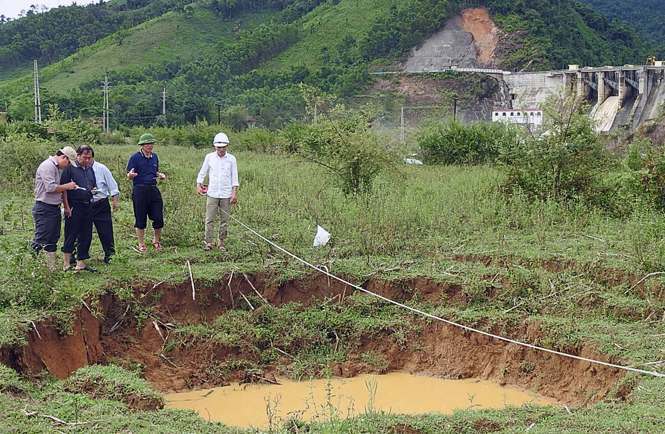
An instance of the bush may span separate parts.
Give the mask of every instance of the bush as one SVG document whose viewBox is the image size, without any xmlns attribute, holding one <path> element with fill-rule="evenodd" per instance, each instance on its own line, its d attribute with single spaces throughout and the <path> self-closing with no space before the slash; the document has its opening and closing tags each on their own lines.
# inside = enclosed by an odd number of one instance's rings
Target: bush
<svg viewBox="0 0 665 434">
<path fill-rule="evenodd" d="M 472 165 L 496 161 L 504 149 L 511 148 L 517 143 L 518 137 L 516 130 L 499 122 L 464 124 L 454 120 L 442 122 L 429 122 L 419 129 L 415 136 L 416 141 L 422 149 L 424 162 L 431 164 L 458 165 Z"/>
<path fill-rule="evenodd" d="M 207 121 L 203 120 L 193 124 L 188 124 L 176 126 L 170 128 L 153 126 L 148 128 L 142 127 L 133 127 L 129 132 L 131 139 L 131 143 L 138 143 L 140 136 L 144 133 L 149 133 L 153 134 L 159 143 L 183 146 L 192 146 L 198 148 L 212 147 L 212 141 L 215 135 L 221 131 L 231 131 L 230 127 L 226 125 L 210 125 Z"/>
<path fill-rule="evenodd" d="M 507 179 L 504 185 L 506 192 L 510 194 L 518 190 L 531 198 L 543 200 L 550 199 L 558 201 L 579 198 L 587 199 L 593 201 L 602 196 L 602 175 L 613 164 L 608 154 L 604 152 L 600 135 L 595 132 L 583 101 L 578 99 L 567 99 L 549 102 L 544 109 L 545 115 L 540 135 L 528 137 L 511 147 L 503 148 L 502 159 L 507 165 Z"/>
<path fill-rule="evenodd" d="M 354 116 L 337 119 L 330 118 L 309 124 L 295 122 L 280 132 L 280 137 L 285 149 L 325 168 L 332 174 L 335 180 L 346 195 L 356 195 L 370 193 L 375 178 L 381 171 L 389 167 L 395 161 L 388 146 L 379 138 L 378 134 L 370 129 L 371 123 L 369 118 L 365 113 Z"/>
<path fill-rule="evenodd" d="M 276 150 L 276 134 L 268 129 L 262 128 L 250 128 L 234 135 L 234 139 L 232 145 L 233 149 L 250 150 L 255 152 L 270 153 L 274 153 Z"/>
<path fill-rule="evenodd" d="M 35 172 L 40 163 L 50 155 L 54 155 L 60 147 L 44 140 L 36 141 L 25 134 L 11 134 L 0 139 L 0 151 L 4 157 L 0 159 L 0 187 L 9 190 L 24 189 L 34 185 L 34 180 Z"/>
</svg>

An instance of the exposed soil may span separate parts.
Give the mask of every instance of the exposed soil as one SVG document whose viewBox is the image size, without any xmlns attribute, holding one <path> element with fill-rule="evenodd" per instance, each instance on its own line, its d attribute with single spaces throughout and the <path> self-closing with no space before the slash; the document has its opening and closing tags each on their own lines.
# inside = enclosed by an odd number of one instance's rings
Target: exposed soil
<svg viewBox="0 0 665 434">
<path fill-rule="evenodd" d="M 40 322 L 27 336 L 29 346 L 0 349 L 0 361 L 28 375 L 36 375 L 45 369 L 57 378 L 65 378 L 78 368 L 91 364 L 105 364 L 112 360 L 117 364 L 142 365 L 145 378 L 159 391 L 178 391 L 193 387 L 210 387 L 224 385 L 230 380 L 241 380 L 248 375 L 240 369 L 225 377 L 214 374 L 214 368 L 227 360 L 254 360 L 257 354 L 195 338 L 180 342 L 165 355 L 164 344 L 174 324 L 196 324 L 210 320 L 227 310 L 246 302 L 240 294 L 254 294 L 253 286 L 272 304 L 278 306 L 295 300 L 306 305 L 316 299 L 331 298 L 335 302 L 343 302 L 354 290 L 324 276 L 313 276 L 303 281 L 290 280 L 277 284 L 267 275 L 247 276 L 235 275 L 228 286 L 229 275 L 221 283 L 206 288 L 200 281 L 193 301 L 191 283 L 150 285 L 136 289 L 136 298 L 151 306 L 155 318 L 140 319 L 112 295 L 102 296 L 97 304 L 100 315 L 93 316 L 86 308 L 80 310 L 71 334 L 63 337 L 49 321 Z M 423 319 L 417 321 L 420 331 L 408 336 L 406 342 L 389 333 L 362 336 L 359 349 L 350 354 L 346 362 L 332 366 L 335 375 L 348 377 L 367 372 L 377 372 L 377 368 L 362 361 L 361 354 L 372 351 L 389 361 L 388 371 L 402 371 L 451 378 L 480 378 L 523 389 L 536 388 L 541 394 L 571 405 L 581 405 L 607 397 L 624 371 L 537 351 L 470 332 L 439 322 Z M 427 278 L 415 278 L 399 282 L 387 282 L 373 278 L 364 283 L 364 287 L 391 299 L 405 301 L 417 295 L 433 302 L 449 305 L 464 305 L 466 300 L 461 287 L 454 284 L 437 282 Z M 526 342 L 536 342 L 545 337 L 538 324 L 525 322 L 510 330 L 497 329 L 490 332 Z M 566 349 L 570 354 L 617 363 L 603 355 L 595 348 L 588 346 L 581 349 Z M 277 366 L 267 366 L 263 377 L 269 378 Z M 292 361 L 285 356 L 278 364 L 287 364 Z M 624 397 L 630 392 L 622 390 Z"/>
<path fill-rule="evenodd" d="M 462 25 L 465 30 L 472 34 L 477 51 L 477 58 L 480 63 L 490 66 L 494 66 L 497 64 L 494 53 L 498 43 L 500 30 L 494 23 L 485 9 L 478 8 L 462 10 Z"/>
</svg>

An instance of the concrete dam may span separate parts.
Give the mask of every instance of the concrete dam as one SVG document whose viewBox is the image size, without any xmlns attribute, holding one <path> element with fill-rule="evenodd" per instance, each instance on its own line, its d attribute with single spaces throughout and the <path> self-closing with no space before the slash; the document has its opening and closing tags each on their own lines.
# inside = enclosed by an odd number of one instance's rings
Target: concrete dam
<svg viewBox="0 0 665 434">
<path fill-rule="evenodd" d="M 567 70 L 527 73 L 515 73 L 505 72 L 502 76 L 511 94 L 514 108 L 539 108 L 551 96 L 566 93 L 586 97 L 593 107 L 592 113 L 599 131 L 607 132 L 622 127 L 633 132 L 638 125 L 648 120 L 657 118 L 660 114 L 665 100 L 665 66 L 636 66 L 628 65 L 619 67 L 608 66 L 597 68 L 586 67 L 581 69 L 573 67 Z"/>
<path fill-rule="evenodd" d="M 411 73 L 441 72 L 445 71 L 470 72 L 489 74 L 499 81 L 502 95 L 496 96 L 494 110 L 504 110 L 509 109 L 526 110 L 540 109 L 550 97 L 568 93 L 585 97 L 593 108 L 592 113 L 599 131 L 607 132 L 620 128 L 633 132 L 644 121 L 657 118 L 661 113 L 665 99 L 665 66 L 661 66 L 662 62 L 656 62 L 652 65 L 636 65 L 589 67 L 580 68 L 576 65 L 570 65 L 569 69 L 540 72 L 511 72 L 498 69 L 501 48 L 498 42 L 502 32 L 493 22 L 485 9 L 477 8 L 463 10 L 459 16 L 451 18 L 441 30 L 418 47 L 412 49 L 400 72 Z M 485 109 L 476 119 L 490 120 L 492 116 Z"/>
</svg>

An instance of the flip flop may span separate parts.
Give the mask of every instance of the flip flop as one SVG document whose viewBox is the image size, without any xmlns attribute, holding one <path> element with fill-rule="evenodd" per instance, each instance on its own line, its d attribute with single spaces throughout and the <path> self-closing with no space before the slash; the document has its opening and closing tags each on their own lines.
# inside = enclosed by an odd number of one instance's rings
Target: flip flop
<svg viewBox="0 0 665 434">
<path fill-rule="evenodd" d="M 139 252 L 142 253 L 147 252 L 148 250 L 146 246 L 139 246 L 138 249 Z"/>
<path fill-rule="evenodd" d="M 85 267 L 78 269 L 75 270 L 77 271 L 87 271 L 93 273 L 97 272 L 97 270 L 86 265 Z"/>
<path fill-rule="evenodd" d="M 160 252 L 162 252 L 164 250 L 160 243 L 158 242 L 153 242 L 152 244 L 155 249 Z"/>
<path fill-rule="evenodd" d="M 217 247 L 220 251 L 225 252 L 229 251 L 228 250 L 224 245 L 218 245 Z"/>
<path fill-rule="evenodd" d="M 207 244 L 204 248 L 205 251 L 208 251 L 212 250 L 212 246 L 211 244 Z"/>
</svg>

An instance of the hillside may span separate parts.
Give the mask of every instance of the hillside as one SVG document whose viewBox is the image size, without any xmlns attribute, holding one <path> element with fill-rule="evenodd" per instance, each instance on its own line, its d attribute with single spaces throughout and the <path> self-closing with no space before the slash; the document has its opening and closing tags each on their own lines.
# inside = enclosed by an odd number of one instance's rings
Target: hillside
<svg viewBox="0 0 665 434">
<path fill-rule="evenodd" d="M 652 55 L 656 55 L 659 58 L 665 58 L 665 10 L 665 2 L 658 0 L 578 0 L 582 3 L 587 5 L 596 11 L 606 16 L 611 20 L 615 19 L 635 29 L 640 36 L 648 40 L 653 41 L 654 49 Z"/>
<path fill-rule="evenodd" d="M 116 31 L 41 70 L 42 102 L 46 116 L 50 104 L 55 104 L 72 117 L 101 116 L 102 96 L 99 88 L 105 74 L 112 84 L 111 110 L 113 127 L 159 123 L 176 124 L 200 119 L 215 120 L 217 104 L 238 116 L 248 115 L 260 116 L 264 125 L 275 126 L 304 115 L 306 102 L 301 87 L 302 83 L 332 98 L 346 99 L 363 94 L 374 81 L 367 71 L 402 63 L 410 49 L 419 46 L 467 7 L 478 2 L 450 0 L 330 0 L 247 1 L 240 4 L 232 1 L 136 0 L 133 7 L 141 6 L 145 17 L 158 6 L 168 11 L 134 26 Z M 648 49 L 629 27 L 614 24 L 581 4 L 568 0 L 562 0 L 555 5 L 543 0 L 526 0 L 518 5 L 504 0 L 488 0 L 484 3 L 498 29 L 499 38 L 493 62 L 504 69 L 546 70 L 560 68 L 569 63 L 598 64 L 640 63 Z M 31 96 L 24 91 L 32 85 L 32 75 L 0 83 L 0 98 L 10 101 L 9 116 L 13 119 L 30 119 L 33 115 Z M 168 88 L 167 117 L 160 117 L 162 88 Z M 19 62 L 6 76 L 13 76 L 27 65 Z M 17 27 L 23 24 L 18 20 L 9 24 Z M 106 8 L 121 8 L 120 3 Z"/>
</svg>

